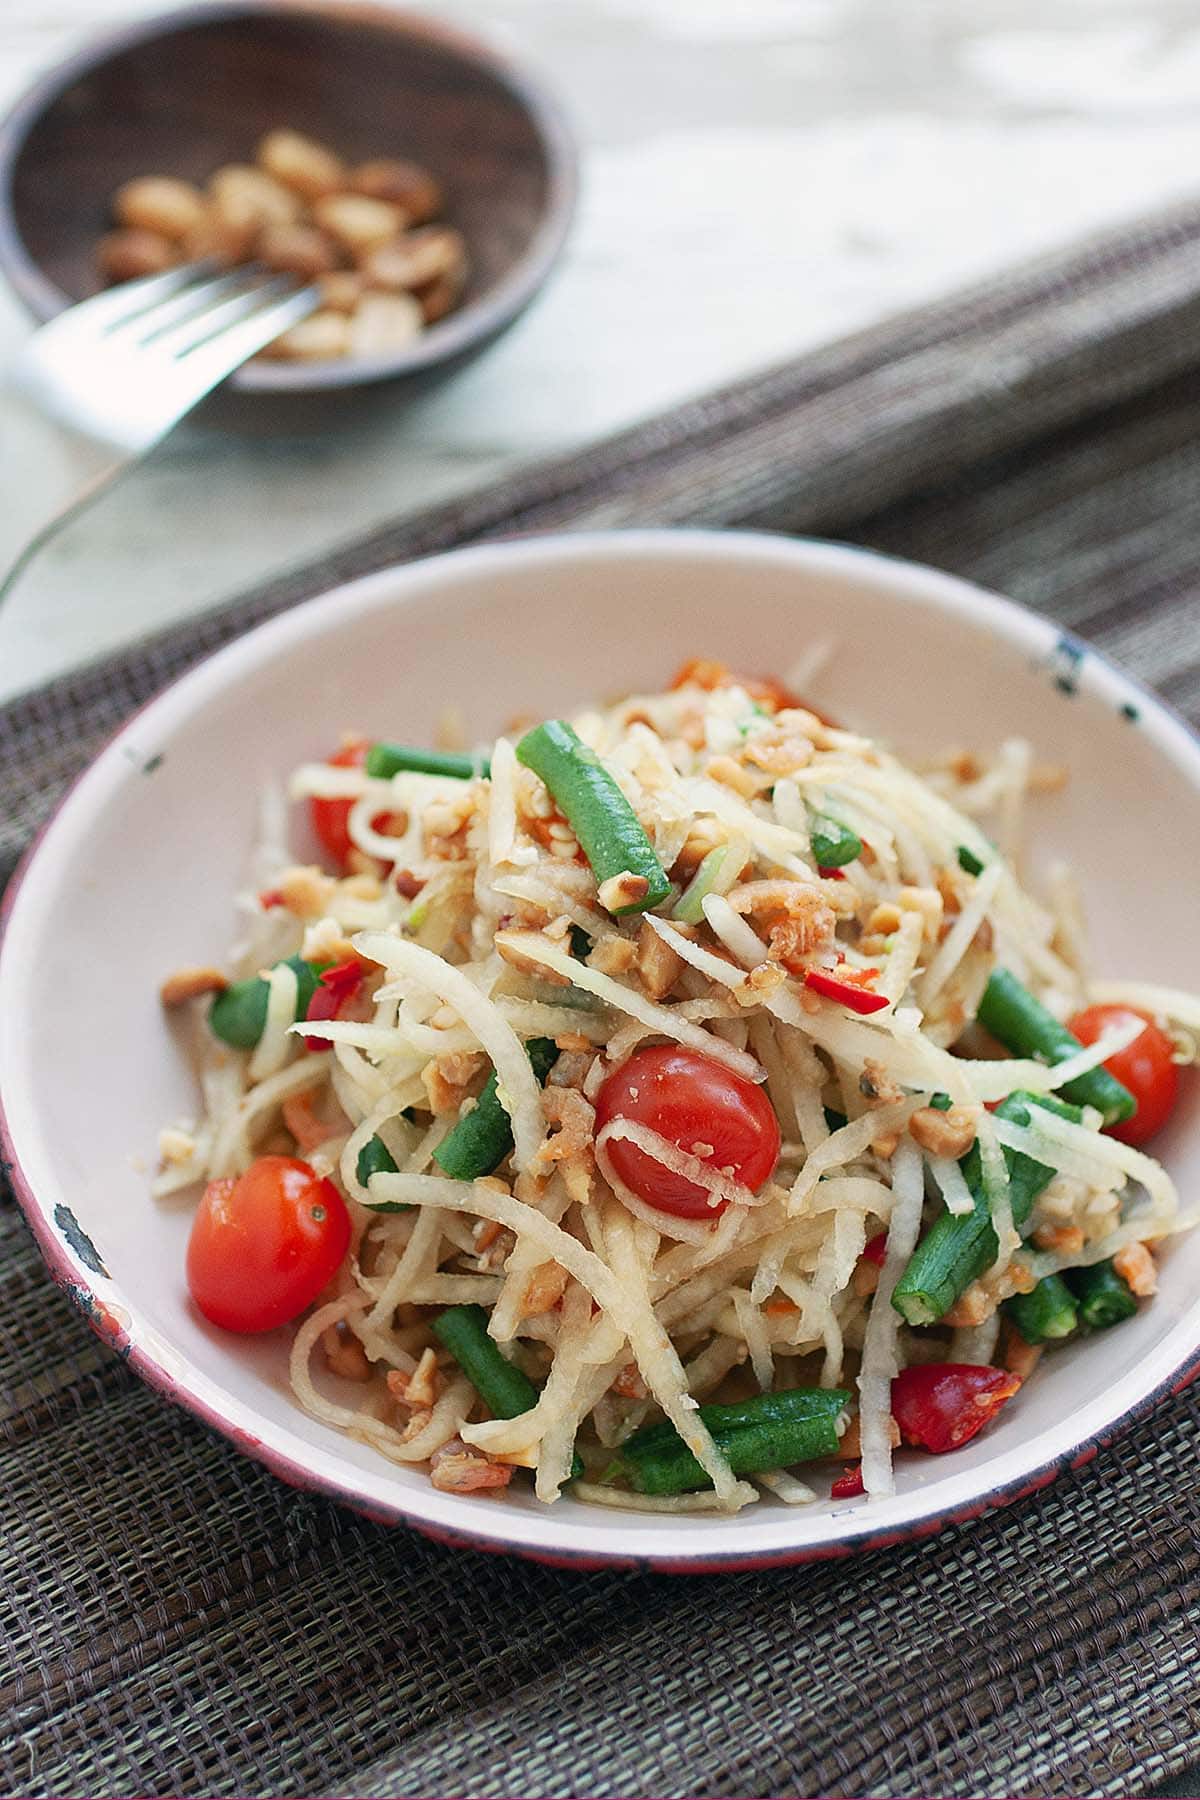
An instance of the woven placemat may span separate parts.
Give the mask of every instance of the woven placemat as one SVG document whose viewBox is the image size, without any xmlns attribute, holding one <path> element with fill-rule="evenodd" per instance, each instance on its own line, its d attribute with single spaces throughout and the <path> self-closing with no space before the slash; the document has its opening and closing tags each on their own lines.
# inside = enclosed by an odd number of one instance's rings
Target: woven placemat
<svg viewBox="0 0 1200 1800">
<path fill-rule="evenodd" d="M 296 1494 L 144 1388 L 90 1336 L 48 1279 L 11 1200 L 0 1208 L 0 1714 L 0 1789 L 15 1794 L 273 1795 L 1141 1795 L 1194 1761 L 1200 1721 L 1194 1669 L 1200 1604 L 1200 1399 L 1186 1395 L 1036 1500 L 915 1545 L 846 1562 L 717 1580 L 567 1573 L 437 1547 Z M 1200 208 L 1182 208 L 687 406 L 607 444 L 380 533 L 208 615 L 53 684 L 0 710 L 0 867 L 10 864 L 71 776 L 136 704 L 245 626 L 357 572 L 481 536 L 576 524 L 707 523 L 819 531 L 929 560 L 1013 593 L 1095 639 L 1200 720 Z"/>
</svg>

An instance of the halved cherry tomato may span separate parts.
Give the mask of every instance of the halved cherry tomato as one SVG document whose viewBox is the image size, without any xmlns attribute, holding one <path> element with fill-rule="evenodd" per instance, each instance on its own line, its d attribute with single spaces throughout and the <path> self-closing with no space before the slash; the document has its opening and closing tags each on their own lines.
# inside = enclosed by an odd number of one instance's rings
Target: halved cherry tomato
<svg viewBox="0 0 1200 1800">
<path fill-rule="evenodd" d="M 193 1222 L 187 1254 L 187 1278 L 192 1297 L 205 1318 L 224 1329 L 245 1333 L 266 1332 L 299 1316 L 323 1290 L 342 1263 L 350 1242 L 351 1226 L 345 1203 L 332 1183 L 317 1176 L 307 1163 L 283 1155 L 260 1156 L 241 1177 L 215 1180 L 206 1187 Z"/>
<path fill-rule="evenodd" d="M 862 1259 L 878 1267 L 882 1267 L 886 1259 L 887 1241 L 888 1232 L 884 1231 L 877 1234 L 867 1242 L 862 1253 Z"/>
<path fill-rule="evenodd" d="M 311 822 L 316 835 L 331 861 L 340 869 L 345 866 L 352 845 L 348 828 L 349 816 L 354 803 L 352 799 L 313 797 L 309 801 Z M 332 766 L 353 768 L 364 766 L 370 742 L 364 738 L 356 738 L 347 742 L 325 760 Z"/>
<path fill-rule="evenodd" d="M 354 959 L 322 969 L 310 999 L 305 1016 L 307 1021 L 316 1022 L 341 1018 L 361 989 L 364 979 L 363 966 Z M 324 1050 L 329 1048 L 329 1040 L 313 1034 L 303 1039 L 310 1050 Z"/>
<path fill-rule="evenodd" d="M 831 1486 L 831 1498 L 839 1499 L 863 1496 L 865 1492 L 861 1469 L 861 1464 L 855 1464 L 834 1480 Z"/>
<path fill-rule="evenodd" d="M 1107 1134 L 1135 1147 L 1144 1143 L 1165 1125 L 1178 1099 L 1179 1069 L 1173 1059 L 1174 1047 L 1171 1040 L 1147 1014 L 1119 1004 L 1098 1004 L 1079 1012 L 1069 1023 L 1069 1030 L 1085 1045 L 1091 1045 L 1107 1030 L 1134 1018 L 1144 1021 L 1145 1029 L 1123 1050 L 1107 1060 L 1103 1066 L 1134 1095 L 1137 1110 L 1130 1119 L 1105 1127 Z"/>
<path fill-rule="evenodd" d="M 661 1045 L 637 1051 L 607 1078 L 596 1100 L 597 1131 L 617 1117 L 639 1123 L 756 1191 L 774 1170 L 781 1144 L 779 1124 L 765 1092 L 710 1058 L 677 1045 Z M 613 1138 L 607 1149 L 618 1177 L 645 1203 L 679 1217 L 716 1218 L 728 1202 L 711 1205 L 705 1189 L 668 1169 L 628 1141 Z"/>
<path fill-rule="evenodd" d="M 938 1454 L 961 1446 L 980 1431 L 1003 1404 L 1017 1392 L 1021 1384 L 1018 1376 L 990 1366 L 944 1363 L 912 1365 L 893 1379 L 891 1394 L 892 1411 L 904 1443 Z"/>
</svg>

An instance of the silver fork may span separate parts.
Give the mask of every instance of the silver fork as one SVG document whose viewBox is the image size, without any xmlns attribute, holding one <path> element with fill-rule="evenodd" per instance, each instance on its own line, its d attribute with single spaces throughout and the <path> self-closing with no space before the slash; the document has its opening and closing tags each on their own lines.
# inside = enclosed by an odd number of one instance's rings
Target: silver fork
<svg viewBox="0 0 1200 1800">
<path fill-rule="evenodd" d="M 317 290 L 249 266 L 219 275 L 201 263 L 127 283 L 70 308 L 36 331 L 19 352 L 0 394 L 0 600 L 31 557 L 65 522 L 146 453 L 231 372 L 319 305 Z"/>
</svg>

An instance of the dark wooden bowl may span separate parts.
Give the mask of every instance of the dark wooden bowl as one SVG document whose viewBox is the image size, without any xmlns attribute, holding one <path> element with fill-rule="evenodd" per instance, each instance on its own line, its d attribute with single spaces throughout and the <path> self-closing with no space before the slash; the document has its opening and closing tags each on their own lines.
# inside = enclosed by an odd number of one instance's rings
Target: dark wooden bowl
<svg viewBox="0 0 1200 1800">
<path fill-rule="evenodd" d="M 24 302 L 42 321 L 98 288 L 93 259 L 115 188 L 134 175 L 163 172 L 202 181 L 221 163 L 248 161 L 263 132 L 284 124 L 324 140 L 350 160 L 393 155 L 424 163 L 445 183 L 448 217 L 468 239 L 472 273 L 460 307 L 396 355 L 309 363 L 253 362 L 234 374 L 229 385 L 245 394 L 316 394 L 454 366 L 486 345 L 516 318 L 544 282 L 561 249 L 576 199 L 576 151 L 557 108 L 535 83 L 476 40 L 420 15 L 347 0 L 234 0 L 175 11 L 107 35 L 40 79 L 0 125 L 0 266 Z"/>
</svg>

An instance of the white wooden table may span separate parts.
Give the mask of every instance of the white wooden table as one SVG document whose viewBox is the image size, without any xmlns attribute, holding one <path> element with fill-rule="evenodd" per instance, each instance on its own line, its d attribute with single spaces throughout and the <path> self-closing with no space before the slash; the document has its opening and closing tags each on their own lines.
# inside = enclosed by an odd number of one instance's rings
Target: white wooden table
<svg viewBox="0 0 1200 1800">
<path fill-rule="evenodd" d="M 81 520 L 36 565 L 0 616 L 0 696 L 221 598 L 379 522 L 615 429 L 679 399 L 985 273 L 988 269 L 1194 189 L 1200 74 L 1200 16 L 1194 0 L 473 0 L 426 0 L 429 9 L 489 32 L 540 66 L 566 100 L 584 148 L 584 185 L 578 221 L 560 272 L 527 317 L 480 362 L 431 395 L 346 422 L 319 435 L 262 441 L 183 427 L 156 456 Z M 14 0 L 0 7 L 0 105 L 88 30 L 136 10 L 121 0 Z M 29 327 L 8 294 L 0 295 L 0 358 Z M 26 505 L 18 471 L 0 471 L 0 505 Z"/>
</svg>

